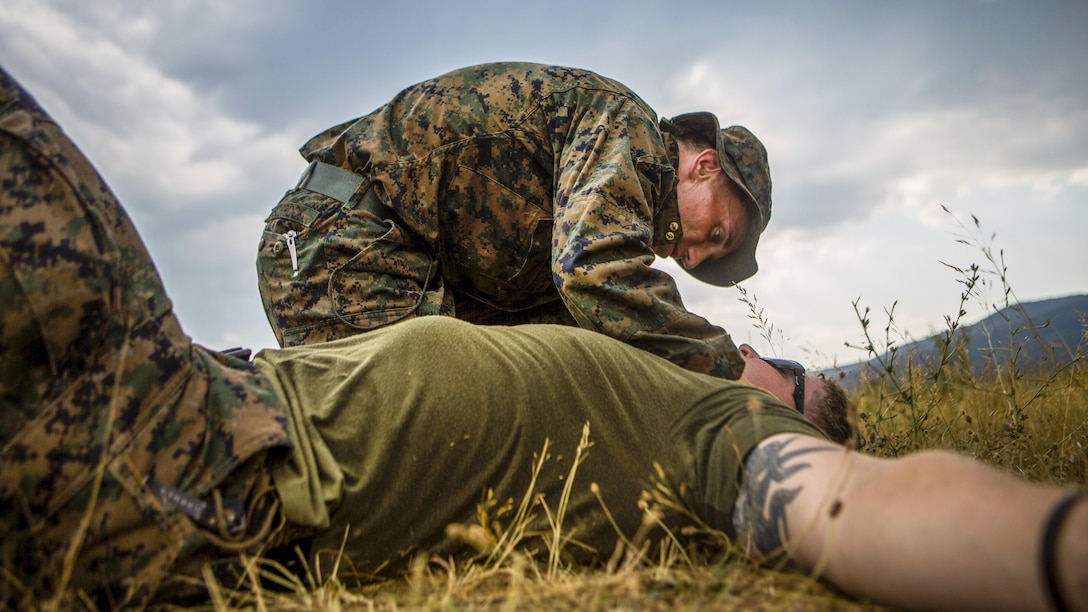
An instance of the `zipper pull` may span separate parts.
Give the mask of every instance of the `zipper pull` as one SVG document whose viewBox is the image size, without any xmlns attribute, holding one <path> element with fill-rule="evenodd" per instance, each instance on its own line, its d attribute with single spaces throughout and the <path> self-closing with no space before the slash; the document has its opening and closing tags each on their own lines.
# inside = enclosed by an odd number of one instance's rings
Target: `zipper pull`
<svg viewBox="0 0 1088 612">
<path fill-rule="evenodd" d="M 292 261 L 293 276 L 298 277 L 298 260 L 295 239 L 297 235 L 296 231 L 290 229 L 284 236 Z"/>
</svg>

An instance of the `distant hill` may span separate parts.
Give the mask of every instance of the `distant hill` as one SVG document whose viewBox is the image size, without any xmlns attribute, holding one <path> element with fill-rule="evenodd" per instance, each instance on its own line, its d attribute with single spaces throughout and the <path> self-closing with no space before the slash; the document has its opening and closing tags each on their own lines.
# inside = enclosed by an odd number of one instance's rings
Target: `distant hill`
<svg viewBox="0 0 1088 612">
<path fill-rule="evenodd" d="M 962 325 L 956 332 L 956 341 L 965 341 L 972 369 L 975 373 L 982 373 L 997 366 L 1004 366 L 1015 352 L 1020 368 L 1040 368 L 1053 369 L 1069 363 L 1078 350 L 1084 351 L 1088 342 L 1085 338 L 1086 324 L 1088 320 L 1088 293 L 1019 304 L 999 311 L 972 325 Z M 916 366 L 920 361 L 933 364 L 944 335 L 937 334 L 927 339 L 899 346 L 895 358 L 899 368 L 905 367 L 909 357 Z M 881 369 L 876 358 L 823 373 L 842 375 L 842 383 L 848 388 L 855 386 L 864 371 L 871 376 Z"/>
</svg>

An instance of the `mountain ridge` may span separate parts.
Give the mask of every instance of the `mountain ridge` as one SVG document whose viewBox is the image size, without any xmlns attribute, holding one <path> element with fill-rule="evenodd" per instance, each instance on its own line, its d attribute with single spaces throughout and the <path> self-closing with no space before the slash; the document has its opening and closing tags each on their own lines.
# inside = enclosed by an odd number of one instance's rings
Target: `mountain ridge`
<svg viewBox="0 0 1088 612">
<path fill-rule="evenodd" d="M 960 325 L 953 335 L 953 343 L 965 343 L 972 372 L 982 374 L 1008 364 L 1014 357 L 1020 368 L 1057 368 L 1067 364 L 1085 352 L 1088 341 L 1088 294 L 1074 294 L 1065 296 L 1015 304 L 991 313 L 974 324 Z M 940 353 L 945 342 L 946 333 L 937 333 L 924 339 L 895 346 L 893 371 L 900 373 L 909 361 L 916 366 L 919 362 L 931 363 Z M 837 377 L 846 388 L 854 388 L 866 377 L 877 377 L 884 371 L 881 360 L 886 364 L 893 356 L 890 348 L 881 355 L 849 365 L 821 370 L 823 374 Z"/>
</svg>

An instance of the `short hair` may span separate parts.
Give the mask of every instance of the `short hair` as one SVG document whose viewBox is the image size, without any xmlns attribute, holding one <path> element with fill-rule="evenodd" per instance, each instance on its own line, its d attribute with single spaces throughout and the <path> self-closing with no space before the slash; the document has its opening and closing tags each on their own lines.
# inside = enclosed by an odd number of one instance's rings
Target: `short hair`
<svg viewBox="0 0 1088 612">
<path fill-rule="evenodd" d="M 682 127 L 674 124 L 670 130 L 679 145 L 686 150 L 693 150 L 700 151 L 708 149 L 717 151 L 717 142 L 709 140 L 706 134 L 695 129 Z"/>
<path fill-rule="evenodd" d="M 705 135 L 694 130 L 678 130 L 672 133 L 680 148 L 695 155 L 707 149 L 717 150 L 717 143 L 708 141 Z M 750 196 L 723 171 L 715 178 L 715 183 L 719 189 L 728 192 L 732 192 L 734 196 L 744 201 L 752 202 Z"/>
<path fill-rule="evenodd" d="M 818 374 L 824 385 L 824 394 L 816 404 L 814 413 L 810 420 L 834 442 L 852 447 L 856 433 L 856 406 L 850 401 L 841 385 L 835 380 L 827 377 L 822 374 Z"/>
</svg>

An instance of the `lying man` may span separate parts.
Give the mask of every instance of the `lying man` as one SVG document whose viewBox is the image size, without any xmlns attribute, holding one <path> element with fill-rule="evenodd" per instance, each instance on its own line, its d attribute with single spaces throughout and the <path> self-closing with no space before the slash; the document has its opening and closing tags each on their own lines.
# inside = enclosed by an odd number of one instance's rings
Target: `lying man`
<svg viewBox="0 0 1088 612">
<path fill-rule="evenodd" d="M 661 521 L 677 529 L 689 519 L 734 538 L 756 559 L 785 559 L 805 572 L 819 566 L 823 577 L 850 592 L 896 605 L 926 608 L 1043 608 L 1050 603 L 1088 610 L 1088 505 L 1082 492 L 1030 484 L 953 454 L 932 452 L 894 460 L 877 460 L 831 442 L 800 413 L 837 395 L 834 386 L 747 350 L 745 374 L 775 392 L 695 373 L 600 334 L 565 326 L 481 327 L 447 317 L 423 317 L 368 334 L 316 345 L 260 352 L 252 363 L 202 348 L 182 332 L 147 252 L 127 216 L 91 165 L 29 95 L 0 70 L 0 570 L 0 595 L 8 605 L 34 607 L 48 598 L 111 607 L 179 600 L 187 583 L 177 576 L 200 577 L 205 564 L 281 543 L 319 553 L 339 549 L 362 571 L 394 570 L 413 554 L 451 554 L 466 547 L 447 526 L 474 522 L 481 502 L 535 496 L 554 510 L 572 477 L 561 532 L 577 541 L 566 548 L 575 559 L 607 559 L 619 538 L 633 534 L 643 522 L 642 492 L 664 484 L 684 510 Z M 542 507 L 535 506 L 529 532 L 549 526 Z"/>
</svg>

